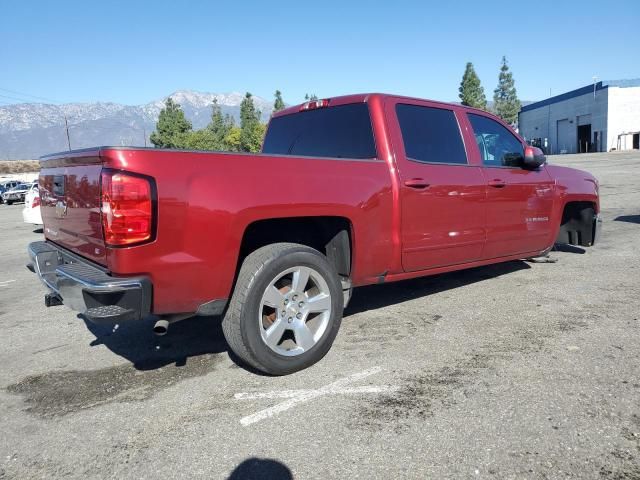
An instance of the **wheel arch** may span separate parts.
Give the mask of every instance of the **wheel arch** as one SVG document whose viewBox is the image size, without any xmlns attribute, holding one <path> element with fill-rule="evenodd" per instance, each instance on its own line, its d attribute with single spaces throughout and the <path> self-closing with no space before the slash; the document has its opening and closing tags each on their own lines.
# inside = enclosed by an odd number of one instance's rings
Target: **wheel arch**
<svg viewBox="0 0 640 480">
<path fill-rule="evenodd" d="M 572 199 L 564 203 L 561 215 L 559 228 L 555 241 L 557 243 L 585 246 L 593 246 L 595 239 L 595 224 L 598 204 L 590 199 Z"/>
<path fill-rule="evenodd" d="M 286 217 L 255 220 L 246 226 L 243 233 L 238 257 L 236 271 L 238 271 L 244 260 L 248 255 L 259 248 L 270 244 L 286 242 L 302 244 L 315 249 L 324 254 L 340 276 L 349 279 L 352 275 L 352 269 L 354 242 L 354 232 L 353 225 L 350 219 L 340 216 L 306 216 L 304 217 Z"/>
</svg>

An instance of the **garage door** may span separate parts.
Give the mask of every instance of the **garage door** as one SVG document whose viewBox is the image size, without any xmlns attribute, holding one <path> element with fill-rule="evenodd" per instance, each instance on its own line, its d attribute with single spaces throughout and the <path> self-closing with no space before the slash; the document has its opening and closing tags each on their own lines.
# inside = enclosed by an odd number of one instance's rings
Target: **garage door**
<svg viewBox="0 0 640 480">
<path fill-rule="evenodd" d="M 557 120 L 557 148 L 555 153 L 570 153 L 569 134 L 569 122 L 567 118 L 563 120 Z"/>
</svg>

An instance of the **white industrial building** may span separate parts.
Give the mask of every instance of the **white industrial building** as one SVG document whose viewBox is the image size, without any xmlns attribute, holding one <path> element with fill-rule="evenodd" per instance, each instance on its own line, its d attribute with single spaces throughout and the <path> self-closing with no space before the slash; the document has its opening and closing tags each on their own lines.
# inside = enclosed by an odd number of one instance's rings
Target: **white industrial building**
<svg viewBox="0 0 640 480">
<path fill-rule="evenodd" d="M 538 102 L 524 106 L 519 113 L 519 132 L 532 145 L 542 146 L 548 154 L 596 152 L 640 149 L 640 79 L 633 80 L 603 81 Z"/>
</svg>

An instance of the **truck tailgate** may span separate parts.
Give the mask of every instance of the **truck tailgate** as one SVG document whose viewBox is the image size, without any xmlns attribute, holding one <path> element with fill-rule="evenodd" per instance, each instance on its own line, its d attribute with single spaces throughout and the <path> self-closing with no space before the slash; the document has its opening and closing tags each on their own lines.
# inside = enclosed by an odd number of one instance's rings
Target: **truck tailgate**
<svg viewBox="0 0 640 480">
<path fill-rule="evenodd" d="M 78 151 L 44 157 L 40 160 L 41 170 L 39 181 L 40 185 L 41 209 L 45 238 L 88 259 L 103 265 L 106 265 L 106 253 L 100 214 L 100 182 L 102 167 L 99 148 L 85 151 Z"/>
</svg>

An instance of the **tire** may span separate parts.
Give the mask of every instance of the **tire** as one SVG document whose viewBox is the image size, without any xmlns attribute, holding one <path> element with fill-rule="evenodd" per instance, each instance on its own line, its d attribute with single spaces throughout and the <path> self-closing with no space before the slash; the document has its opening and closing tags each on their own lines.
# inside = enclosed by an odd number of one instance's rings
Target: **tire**
<svg viewBox="0 0 640 480">
<path fill-rule="evenodd" d="M 246 257 L 240 269 L 232 297 L 222 324 L 224 335 L 232 351 L 242 360 L 259 371 L 272 375 L 285 375 L 307 368 L 322 359 L 330 349 L 340 327 L 343 311 L 343 293 L 339 277 L 334 268 L 320 252 L 304 245 L 292 243 L 276 243 L 259 248 Z M 309 280 L 300 287 L 306 274 Z M 318 314 L 321 305 L 324 309 Z"/>
<path fill-rule="evenodd" d="M 9 200 L 7 200 L 6 203 L 8 205 L 12 205 L 13 203 L 13 201 Z"/>
<path fill-rule="evenodd" d="M 581 246 L 593 246 L 594 242 L 594 237 L 595 231 L 593 226 L 595 217 L 596 217 L 594 208 L 583 208 L 580 213 L 580 218 L 582 225 L 585 225 L 581 233 Z"/>
</svg>

